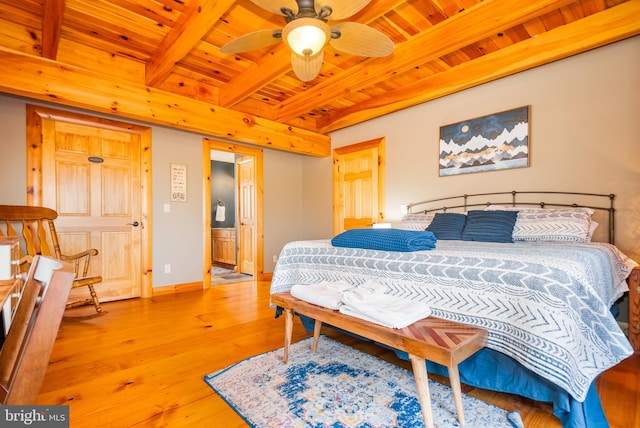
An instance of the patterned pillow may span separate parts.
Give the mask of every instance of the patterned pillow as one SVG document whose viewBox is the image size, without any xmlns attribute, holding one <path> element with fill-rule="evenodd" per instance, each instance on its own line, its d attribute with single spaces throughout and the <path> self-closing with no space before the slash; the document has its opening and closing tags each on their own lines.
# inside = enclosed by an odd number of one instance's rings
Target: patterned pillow
<svg viewBox="0 0 640 428">
<path fill-rule="evenodd" d="M 410 230 L 417 230 L 424 231 L 430 224 L 434 217 L 432 213 L 424 214 L 423 212 L 418 214 L 408 214 L 403 217 L 398 227 L 399 229 Z"/>
<path fill-rule="evenodd" d="M 592 233 L 591 215 L 593 214 L 593 210 L 586 208 L 572 208 L 568 209 L 525 209 L 519 211 L 516 223 L 513 232 L 513 241 L 551 241 L 574 242 L 590 242 Z"/>
<path fill-rule="evenodd" d="M 469 241 L 496 242 L 507 243 L 513 242 L 512 235 L 518 214 L 518 211 L 510 211 L 490 210 L 486 211 L 478 210 L 468 211 L 466 223 L 462 232 L 462 239 Z"/>
<path fill-rule="evenodd" d="M 434 218 L 429 226 L 426 230 L 432 232 L 438 240 L 460 240 L 462 239 L 461 235 L 466 221 L 466 215 L 459 213 L 439 213 L 441 212 L 435 214 Z"/>
</svg>

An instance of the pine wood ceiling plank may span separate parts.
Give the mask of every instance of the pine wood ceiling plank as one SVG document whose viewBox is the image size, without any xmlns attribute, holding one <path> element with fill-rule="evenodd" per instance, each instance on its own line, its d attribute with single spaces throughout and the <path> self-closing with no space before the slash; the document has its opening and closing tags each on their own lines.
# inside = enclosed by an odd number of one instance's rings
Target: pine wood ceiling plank
<svg viewBox="0 0 640 428">
<path fill-rule="evenodd" d="M 461 11 L 461 8 L 456 1 L 450 0 L 432 0 L 432 3 L 438 7 L 447 17 L 450 17 Z"/>
<path fill-rule="evenodd" d="M 536 18 L 522 24 L 527 31 L 531 37 L 544 33 L 546 29 L 541 19 L 540 18 Z"/>
<path fill-rule="evenodd" d="M 34 32 L 31 33 L 24 31 L 24 26 L 21 24 L 15 24 L 11 22 L 0 20 L 0 45 L 22 52 L 31 54 L 40 55 L 39 43 L 40 39 L 40 32 Z"/>
<path fill-rule="evenodd" d="M 79 41 L 91 47 L 104 50 L 113 54 L 125 55 L 145 61 L 151 54 L 166 31 L 156 25 L 152 22 L 137 15 L 114 7 L 107 8 L 106 3 L 102 9 L 98 3 L 72 2 L 68 1 L 66 5 L 62 30 L 62 39 L 68 39 Z"/>
<path fill-rule="evenodd" d="M 485 39 L 481 41 L 476 42 L 476 45 L 482 50 L 485 55 L 496 51 L 500 49 L 500 47 L 496 41 L 497 40 L 493 40 L 499 37 L 498 36 L 494 36 Z"/>
<path fill-rule="evenodd" d="M 122 40 L 131 40 L 140 39 L 141 41 L 152 40 L 152 43 L 157 43 L 159 36 L 163 36 L 167 30 L 158 25 L 157 21 L 153 20 L 129 10 L 121 8 L 109 0 L 67 0 L 65 9 L 64 26 L 69 26 L 66 19 L 74 19 L 77 23 L 81 22 L 90 25 L 88 33 L 102 31 L 106 31 L 110 33 L 118 34 Z"/>
<path fill-rule="evenodd" d="M 44 5 L 44 16 L 42 22 L 42 56 L 49 59 L 56 59 L 57 54 L 60 41 L 63 18 L 63 11 L 65 7 L 65 0 L 45 0 Z"/>
<path fill-rule="evenodd" d="M 541 19 L 544 24 L 547 31 L 552 30 L 563 25 L 566 23 L 561 13 L 557 10 L 544 15 Z"/>
<path fill-rule="evenodd" d="M 162 27 L 172 28 L 184 9 L 184 5 L 178 2 L 172 1 L 170 2 L 170 6 L 164 5 L 156 1 L 142 0 L 108 0 L 113 4 L 122 9 L 127 10 L 144 17 L 155 22 Z M 182 6 L 179 8 L 175 7 L 177 6 Z"/>
<path fill-rule="evenodd" d="M 29 28 L 40 28 L 42 19 L 43 7 L 39 4 L 33 4 L 33 2 L 17 2 L 14 0 L 0 0 L 0 20 L 21 24 Z"/>
<path fill-rule="evenodd" d="M 393 54 L 387 57 L 370 59 L 361 67 L 353 67 L 332 79 L 328 79 L 311 88 L 303 94 L 290 98 L 279 105 L 270 119 L 285 123 L 289 118 L 297 116 L 311 109 L 323 99 L 339 97 L 343 93 L 359 89 L 383 80 L 394 74 L 403 72 L 413 67 L 417 63 L 422 63 L 452 52 L 478 40 L 482 40 L 498 32 L 546 13 L 571 2 L 573 0 L 532 0 L 523 4 L 520 0 L 485 0 L 474 7 L 456 15 L 439 24 L 434 26 L 407 42 L 397 46 Z"/>
<path fill-rule="evenodd" d="M 509 29 L 505 32 L 510 39 L 511 39 L 513 43 L 517 43 L 533 36 L 525 29 L 523 25 L 518 25 Z"/>
<path fill-rule="evenodd" d="M 569 23 L 575 21 L 584 17 L 582 10 L 577 4 L 571 4 L 573 5 L 568 5 L 562 8 L 560 8 L 560 12 L 565 20 L 565 22 Z"/>
<path fill-rule="evenodd" d="M 345 110 L 332 112 L 330 117 L 324 117 L 318 120 L 318 128 L 320 132 L 327 133 L 360 122 L 421 103 L 525 70 L 640 34 L 640 0 L 631 0 L 627 2 L 519 43 L 438 74 L 377 98 Z"/>
<path fill-rule="evenodd" d="M 436 6 L 433 1 L 424 1 L 420 0 L 416 1 L 408 2 L 408 7 L 414 10 L 416 14 L 429 23 L 431 25 L 426 25 L 422 28 L 427 28 L 433 25 L 435 25 L 445 20 L 449 16 L 446 16 L 440 8 Z M 401 8 L 399 13 L 403 13 Z"/>
<path fill-rule="evenodd" d="M 579 2 L 581 5 L 584 12 L 585 16 L 593 14 L 603 10 L 607 8 L 607 5 L 604 0 L 580 0 Z"/>
<path fill-rule="evenodd" d="M 114 55 L 109 52 L 91 47 L 69 38 L 62 38 L 58 51 L 57 60 L 61 63 L 72 65 L 96 72 L 104 72 L 104 70 L 112 70 L 116 80 L 122 80 L 139 83 L 143 81 L 144 77 L 144 62 L 129 58 L 124 55 Z"/>
<path fill-rule="evenodd" d="M 416 1 L 423 2 L 426 0 L 373 0 L 370 4 L 359 12 L 348 19 L 348 21 L 353 21 L 369 25 L 368 24 L 383 16 L 387 11 L 400 9 L 407 7 L 407 3 L 411 3 Z"/>
<path fill-rule="evenodd" d="M 175 65 L 187 55 L 204 36 L 224 13 L 235 2 L 232 0 L 191 0 L 182 16 L 178 20 L 172 29 L 160 43 L 157 49 L 148 62 L 146 68 L 146 85 L 152 86 L 165 79 Z"/>
<path fill-rule="evenodd" d="M 216 81 L 216 86 L 220 87 L 227 82 L 234 76 L 246 68 L 246 64 L 238 61 L 229 61 L 219 57 L 210 51 L 216 48 L 201 42 L 183 60 L 172 69 L 172 74 L 178 67 L 182 67 L 194 73 L 208 76 L 211 81 Z"/>
<path fill-rule="evenodd" d="M 301 154 L 324 157 L 330 156 L 330 140 L 328 136 L 236 112 L 228 109 L 168 92 L 127 82 L 116 82 L 109 76 L 34 56 L 0 48 L 0 91 L 8 93 L 133 119 L 233 140 L 239 142 Z"/>
<path fill-rule="evenodd" d="M 167 9 L 168 10 L 172 10 L 174 9 L 180 11 L 182 14 L 186 8 L 186 6 L 185 1 L 181 0 L 154 0 L 157 2 L 163 5 L 163 7 Z M 146 0 L 135 0 L 144 2 Z"/>
</svg>

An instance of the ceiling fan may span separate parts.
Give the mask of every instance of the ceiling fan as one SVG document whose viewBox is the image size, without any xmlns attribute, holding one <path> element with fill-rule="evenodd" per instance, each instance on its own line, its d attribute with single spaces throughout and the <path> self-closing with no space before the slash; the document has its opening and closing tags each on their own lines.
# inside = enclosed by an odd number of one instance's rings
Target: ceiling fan
<svg viewBox="0 0 640 428">
<path fill-rule="evenodd" d="M 294 72 L 300 80 L 306 82 L 316 78 L 322 65 L 324 53 L 323 49 L 327 43 L 339 51 L 353 55 L 372 57 L 388 56 L 394 50 L 394 44 L 386 35 L 366 25 L 354 22 L 339 22 L 329 26 L 327 21 L 345 19 L 355 14 L 371 2 L 370 0 L 250 0 L 256 5 L 272 13 L 284 15 L 286 23 L 283 29 L 270 29 L 260 30 L 246 34 L 227 43 L 220 48 L 222 53 L 233 54 L 269 46 L 283 39 L 291 49 L 291 65 Z"/>
</svg>

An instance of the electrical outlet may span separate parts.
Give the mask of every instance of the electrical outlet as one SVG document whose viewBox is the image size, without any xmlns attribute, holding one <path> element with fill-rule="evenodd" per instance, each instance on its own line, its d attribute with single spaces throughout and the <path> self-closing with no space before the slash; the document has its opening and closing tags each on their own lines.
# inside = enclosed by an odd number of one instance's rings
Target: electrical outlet
<svg viewBox="0 0 640 428">
<path fill-rule="evenodd" d="M 164 273 L 167 274 L 171 273 L 171 265 L 169 264 L 165 264 L 164 267 Z"/>
<path fill-rule="evenodd" d="M 164 211 L 165 213 L 169 213 L 171 210 L 171 205 L 169 203 L 165 203 L 164 206 Z"/>
<path fill-rule="evenodd" d="M 278 257 L 279 256 L 275 255 L 273 257 L 273 262 L 276 263 L 278 259 Z"/>
</svg>

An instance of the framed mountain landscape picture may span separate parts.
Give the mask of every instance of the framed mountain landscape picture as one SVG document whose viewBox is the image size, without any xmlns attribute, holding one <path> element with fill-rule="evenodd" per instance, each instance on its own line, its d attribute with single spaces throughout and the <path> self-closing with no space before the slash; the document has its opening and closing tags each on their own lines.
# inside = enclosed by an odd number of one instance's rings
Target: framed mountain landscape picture
<svg viewBox="0 0 640 428">
<path fill-rule="evenodd" d="M 476 172 L 481 172 L 529 166 L 529 105 L 440 127 L 439 176 L 446 176 Z"/>
</svg>

